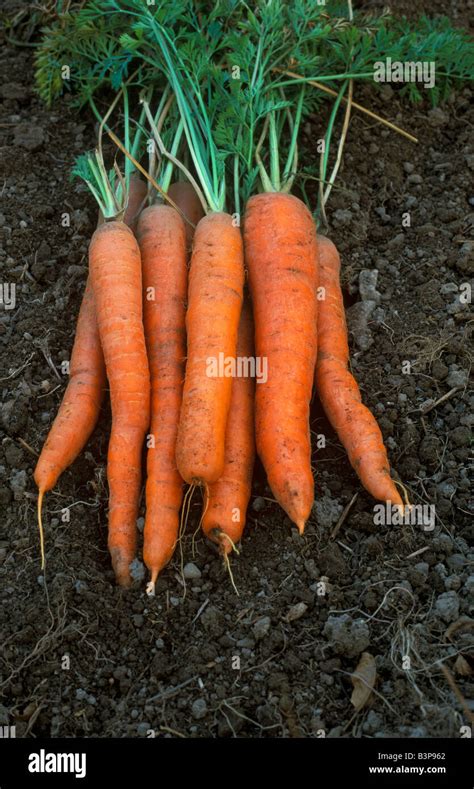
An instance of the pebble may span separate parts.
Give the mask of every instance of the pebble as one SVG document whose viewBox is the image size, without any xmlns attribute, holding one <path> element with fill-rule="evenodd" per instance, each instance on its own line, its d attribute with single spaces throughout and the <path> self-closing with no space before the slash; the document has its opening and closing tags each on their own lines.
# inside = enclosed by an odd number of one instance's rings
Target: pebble
<svg viewBox="0 0 474 789">
<path fill-rule="evenodd" d="M 409 569 L 409 578 L 411 582 L 414 586 L 423 586 L 426 582 L 428 578 L 429 571 L 429 567 L 428 563 L 424 562 L 419 562 Z"/>
<path fill-rule="evenodd" d="M 143 626 L 144 622 L 144 616 L 140 614 L 136 614 L 132 616 L 132 622 L 135 627 L 139 628 Z"/>
<path fill-rule="evenodd" d="M 14 128 L 14 145 L 17 146 L 22 147 L 31 152 L 34 152 L 40 149 L 44 143 L 45 137 L 43 129 L 39 126 L 33 123 L 26 124 L 20 124 Z"/>
<path fill-rule="evenodd" d="M 21 470 L 19 471 L 13 472 L 10 483 L 10 487 L 14 495 L 15 501 L 21 501 L 28 482 L 27 478 L 27 474 L 25 470 Z"/>
<path fill-rule="evenodd" d="M 161 638 L 159 638 L 155 640 L 155 647 L 158 649 L 163 649 L 165 645 L 164 642 L 165 641 Z"/>
<path fill-rule="evenodd" d="M 421 175 L 413 173 L 408 176 L 407 181 L 408 183 L 413 184 L 420 184 L 424 181 Z"/>
<path fill-rule="evenodd" d="M 253 633 L 257 641 L 263 639 L 267 635 L 270 630 L 271 626 L 271 621 L 270 617 L 266 616 L 262 617 L 255 622 L 252 628 Z"/>
<path fill-rule="evenodd" d="M 449 370 L 449 374 L 446 380 L 447 385 L 452 388 L 458 386 L 462 387 L 466 385 L 468 380 L 468 374 L 466 371 L 458 369 L 457 365 L 450 365 Z"/>
<path fill-rule="evenodd" d="M 147 737 L 148 733 L 148 731 L 152 729 L 152 728 L 151 724 L 147 721 L 142 721 L 144 722 L 139 723 L 137 727 L 137 732 L 138 736 L 145 737 Z"/>
<path fill-rule="evenodd" d="M 370 348 L 374 341 L 370 330 L 368 324 L 376 306 L 376 301 L 364 301 L 353 304 L 346 312 L 347 320 L 349 332 L 353 335 L 355 343 L 360 349 L 365 351 Z"/>
<path fill-rule="evenodd" d="M 263 497 L 257 496 L 254 500 L 252 504 L 252 508 L 255 512 L 259 512 L 264 510 L 266 505 L 265 500 Z"/>
<path fill-rule="evenodd" d="M 142 533 L 144 529 L 145 521 L 146 520 L 142 517 L 139 517 L 136 522 L 137 529 L 139 533 Z"/>
<path fill-rule="evenodd" d="M 376 289 L 378 277 L 378 269 L 363 269 L 359 275 L 359 293 L 362 301 L 374 301 L 379 304 L 382 295 Z"/>
<path fill-rule="evenodd" d="M 459 617 L 459 597 L 455 591 L 447 591 L 440 595 L 437 599 L 435 604 L 435 608 L 440 617 L 447 623 L 455 622 Z"/>
<path fill-rule="evenodd" d="M 464 585 L 464 587 L 468 595 L 474 595 L 474 573 L 467 578 L 467 579 Z"/>
<path fill-rule="evenodd" d="M 462 554 L 458 553 L 455 553 L 448 557 L 446 563 L 451 570 L 458 571 L 462 572 L 464 568 L 467 563 L 466 557 Z"/>
<path fill-rule="evenodd" d="M 192 715 L 195 720 L 199 720 L 205 717 L 207 713 L 207 702 L 203 699 L 198 699 L 193 702 L 191 709 Z"/>
<path fill-rule="evenodd" d="M 458 591 L 462 585 L 462 581 L 460 577 L 456 575 L 452 575 L 445 579 L 445 587 L 447 591 Z"/>
<path fill-rule="evenodd" d="M 184 578 L 188 580 L 196 580 L 200 578 L 202 574 L 200 569 L 194 563 L 190 562 L 185 565 L 183 570 Z"/>
<path fill-rule="evenodd" d="M 404 171 L 408 174 L 410 174 L 414 172 L 415 168 L 413 164 L 413 163 L 406 161 L 408 162 L 404 162 L 403 165 Z"/>
<path fill-rule="evenodd" d="M 337 209 L 333 215 L 333 220 L 336 225 L 345 225 L 349 223 L 352 219 L 353 215 L 351 211 L 347 209 Z"/>
<path fill-rule="evenodd" d="M 285 618 L 287 622 L 295 621 L 301 618 L 305 614 L 308 609 L 308 605 L 303 602 L 299 602 L 291 607 L 288 612 Z"/>
<path fill-rule="evenodd" d="M 138 582 L 138 583 L 143 581 L 145 577 L 145 567 L 143 563 L 136 557 L 130 564 L 130 573 L 132 580 Z"/>
<path fill-rule="evenodd" d="M 353 620 L 349 614 L 344 614 L 339 616 L 329 616 L 324 628 L 323 633 L 331 643 L 333 648 L 336 653 L 352 658 L 358 655 L 367 648 L 370 642 L 370 633 L 369 628 L 365 620 L 359 619 Z"/>
</svg>

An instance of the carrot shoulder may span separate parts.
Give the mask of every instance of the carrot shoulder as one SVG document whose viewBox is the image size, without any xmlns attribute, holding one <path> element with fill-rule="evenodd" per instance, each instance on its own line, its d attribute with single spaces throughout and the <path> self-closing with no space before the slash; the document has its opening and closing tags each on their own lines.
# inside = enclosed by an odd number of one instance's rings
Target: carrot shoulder
<svg viewBox="0 0 474 789">
<path fill-rule="evenodd" d="M 314 497 L 314 484 L 312 472 L 309 415 L 317 347 L 317 252 L 315 227 L 311 214 L 302 201 L 293 196 L 279 193 L 267 193 L 252 197 L 247 203 L 244 224 L 245 255 L 249 273 L 249 284 L 254 310 L 256 355 L 268 363 L 268 381 L 257 384 L 255 406 L 257 451 L 264 465 L 273 495 L 302 533 L 310 513 Z"/>
<path fill-rule="evenodd" d="M 232 550 L 232 546 L 240 540 L 245 526 L 247 508 L 251 493 L 252 478 L 255 455 L 254 422 L 254 404 L 255 382 L 249 373 L 251 369 L 249 363 L 254 360 L 254 327 L 251 306 L 249 300 L 245 298 L 242 310 L 239 327 L 237 347 L 237 357 L 242 375 L 237 374 L 232 381 L 231 402 L 226 430 L 224 470 L 219 480 L 208 486 L 205 495 L 202 524 L 205 535 L 221 546 L 221 550 L 227 554 Z"/>
<path fill-rule="evenodd" d="M 221 475 L 224 467 L 226 427 L 231 398 L 232 378 L 222 374 L 219 364 L 227 359 L 235 359 L 238 327 L 242 303 L 244 275 L 242 240 L 239 228 L 235 227 L 229 214 L 214 212 L 201 219 L 196 229 L 188 284 L 188 308 L 186 318 L 187 342 L 187 355 L 186 372 L 176 449 L 177 466 L 184 480 L 191 484 L 208 484 L 216 481 Z"/>
<path fill-rule="evenodd" d="M 371 412 L 362 402 L 359 387 L 348 369 L 349 353 L 344 307 L 339 278 L 340 272 L 340 258 L 335 246 L 328 238 L 318 236 L 320 275 L 320 286 L 325 290 L 325 297 L 319 302 L 318 323 L 318 341 L 319 345 L 315 376 L 316 388 L 325 411 L 348 454 L 349 460 L 365 488 L 374 498 L 402 505 L 402 500 L 390 475 L 390 467 L 380 428 Z"/>
<path fill-rule="evenodd" d="M 132 231 L 122 222 L 111 221 L 99 226 L 91 240 L 89 254 L 90 275 L 95 296 L 98 325 L 110 388 L 112 411 L 112 426 L 108 452 L 107 474 L 110 494 L 109 503 L 109 532 L 108 543 L 116 578 L 121 585 L 128 586 L 131 582 L 129 564 L 134 559 L 136 550 L 136 530 L 141 478 L 141 454 L 144 437 L 149 424 L 150 381 L 142 318 L 142 284 L 140 252 Z"/>
<path fill-rule="evenodd" d="M 171 558 L 176 544 L 179 526 L 179 512 L 182 500 L 183 481 L 177 469 L 175 455 L 177 429 L 182 398 L 186 349 L 185 324 L 185 308 L 187 285 L 186 239 L 184 221 L 174 208 L 162 205 L 154 205 L 144 210 L 139 217 L 137 234 L 142 260 L 144 304 L 144 324 L 151 379 L 151 424 L 150 431 L 153 441 L 147 452 L 146 512 L 144 535 L 144 561 L 151 574 L 151 582 L 153 590 L 158 574 Z"/>
<path fill-rule="evenodd" d="M 184 181 L 178 181 L 171 184 L 168 190 L 168 195 L 181 210 L 188 221 L 185 221 L 186 243 L 188 254 L 192 253 L 191 252 L 195 228 L 204 215 L 204 210 L 194 188 L 191 183 Z"/>
</svg>

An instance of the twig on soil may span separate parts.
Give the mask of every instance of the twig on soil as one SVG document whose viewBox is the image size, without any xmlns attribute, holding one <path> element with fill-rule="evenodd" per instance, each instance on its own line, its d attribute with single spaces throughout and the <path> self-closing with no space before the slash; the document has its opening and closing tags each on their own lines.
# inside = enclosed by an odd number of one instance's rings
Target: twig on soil
<svg viewBox="0 0 474 789">
<path fill-rule="evenodd" d="M 425 546 L 415 551 L 405 558 L 410 559 L 420 555 L 430 549 L 430 546 Z"/>
<path fill-rule="evenodd" d="M 149 703 L 173 696 L 183 688 L 190 684 L 198 679 L 197 675 L 188 679 L 182 683 L 159 693 L 154 696 L 147 699 L 147 703 Z"/>
<path fill-rule="evenodd" d="M 17 440 L 26 450 L 30 452 L 33 456 L 38 457 L 38 453 L 23 439 L 20 436 Z"/>
<path fill-rule="evenodd" d="M 457 385 L 434 402 L 425 407 L 421 406 L 416 410 L 421 412 L 424 416 L 436 407 L 451 398 L 455 393 L 464 388 L 463 386 Z"/>
<path fill-rule="evenodd" d="M 360 492 L 356 492 L 344 509 L 330 536 L 331 539 L 334 539 L 341 527 L 345 521 L 353 505 L 358 497 L 359 493 Z"/>
</svg>

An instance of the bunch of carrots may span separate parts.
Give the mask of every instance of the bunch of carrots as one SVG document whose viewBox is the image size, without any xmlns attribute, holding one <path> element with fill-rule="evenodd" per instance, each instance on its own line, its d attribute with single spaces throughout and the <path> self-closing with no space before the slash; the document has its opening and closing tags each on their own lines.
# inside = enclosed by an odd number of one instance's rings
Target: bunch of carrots
<svg viewBox="0 0 474 789">
<path fill-rule="evenodd" d="M 349 369 L 349 348 L 340 280 L 340 259 L 334 243 L 317 231 L 314 217 L 303 200 L 291 193 L 298 168 L 298 132 L 310 104 L 302 81 L 283 79 L 268 66 L 277 50 L 289 63 L 294 42 L 288 34 L 285 6 L 273 1 L 259 3 L 259 17 L 240 11 L 234 30 L 208 35 L 209 19 L 202 16 L 184 34 L 178 4 L 168 4 L 169 20 L 139 0 L 103 0 L 100 10 L 130 26 L 120 40 L 140 72 L 140 112 L 133 141 L 130 134 L 129 92 L 136 78 L 122 79 L 117 96 L 124 102 L 125 139 L 122 143 L 109 124 L 110 111 L 102 118 L 98 150 L 82 158 L 76 169 L 98 201 L 102 221 L 93 234 L 89 249 L 89 275 L 78 319 L 68 387 L 35 469 L 43 562 L 42 500 L 84 447 L 98 419 L 107 381 L 111 399 L 112 423 L 107 462 L 109 494 L 108 545 L 117 582 L 125 588 L 131 584 L 130 566 L 137 553 L 137 521 L 142 480 L 142 451 L 146 442 L 146 510 L 143 557 L 150 574 L 148 593 L 153 593 L 158 575 L 173 556 L 189 501 L 184 484 L 203 492 L 202 530 L 227 559 L 243 535 L 256 451 L 262 461 L 273 495 L 302 535 L 314 502 L 309 415 L 314 388 L 365 489 L 375 498 L 402 506 L 377 421 L 361 400 L 360 390 Z M 268 380 L 209 374 L 209 360 L 266 359 Z M 101 140 L 106 132 L 125 155 L 125 177 L 117 167 L 106 170 Z M 248 90 L 234 90 L 221 61 L 240 64 L 248 80 Z M 311 19 L 297 37 L 299 59 L 310 53 L 315 24 Z M 146 125 L 153 142 L 148 171 L 139 162 Z M 154 115 L 151 110 L 149 86 L 159 73 L 161 98 Z M 233 213 L 229 213 L 229 178 L 232 182 Z"/>
</svg>

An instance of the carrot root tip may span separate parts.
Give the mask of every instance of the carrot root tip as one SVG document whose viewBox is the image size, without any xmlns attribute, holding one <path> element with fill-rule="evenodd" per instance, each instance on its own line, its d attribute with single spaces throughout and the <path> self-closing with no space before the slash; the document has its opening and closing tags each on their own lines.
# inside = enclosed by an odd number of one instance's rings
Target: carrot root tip
<svg viewBox="0 0 474 789">
<path fill-rule="evenodd" d="M 155 595 L 155 581 L 152 580 L 147 584 L 146 589 L 146 593 L 148 597 L 154 597 Z"/>
<path fill-rule="evenodd" d="M 42 505 L 44 493 L 43 489 L 39 491 L 37 506 L 39 535 L 40 535 L 40 542 L 41 564 L 41 569 L 44 570 L 45 566 L 44 534 L 42 520 Z"/>
<path fill-rule="evenodd" d="M 301 520 L 296 521 L 296 525 L 301 536 L 304 534 L 305 526 L 305 521 L 301 519 Z"/>
</svg>

